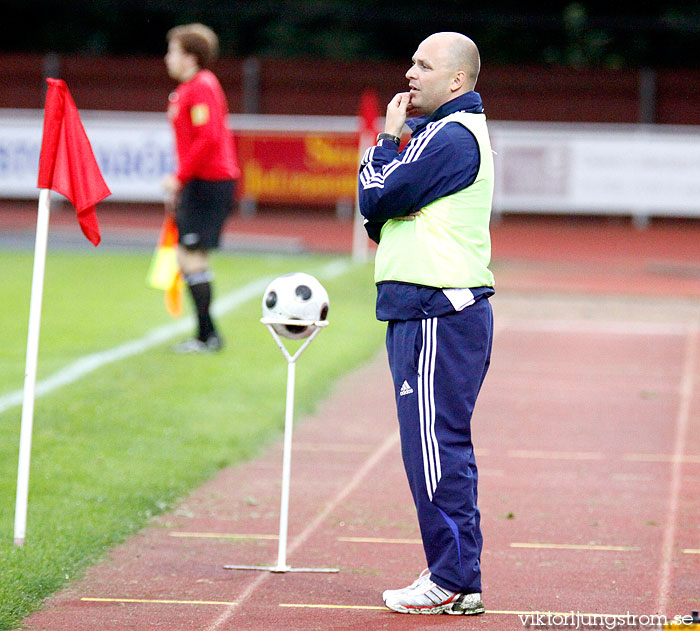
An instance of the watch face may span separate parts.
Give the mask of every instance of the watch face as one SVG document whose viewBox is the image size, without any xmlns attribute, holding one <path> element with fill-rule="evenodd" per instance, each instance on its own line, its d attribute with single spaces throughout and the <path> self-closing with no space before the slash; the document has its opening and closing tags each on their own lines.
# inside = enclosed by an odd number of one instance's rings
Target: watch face
<svg viewBox="0 0 700 631">
<path fill-rule="evenodd" d="M 171 92 L 168 99 L 169 101 L 167 111 L 167 116 L 170 121 L 174 121 L 178 117 L 179 113 L 179 94 L 176 92 Z"/>
</svg>

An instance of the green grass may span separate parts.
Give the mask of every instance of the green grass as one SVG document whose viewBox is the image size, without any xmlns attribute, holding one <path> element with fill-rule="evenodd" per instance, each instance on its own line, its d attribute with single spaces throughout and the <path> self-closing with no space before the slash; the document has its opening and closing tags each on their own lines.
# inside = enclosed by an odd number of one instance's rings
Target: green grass
<svg viewBox="0 0 700 631">
<path fill-rule="evenodd" d="M 224 353 L 208 356 L 177 356 L 168 351 L 174 340 L 138 355 L 100 368 L 74 383 L 36 400 L 26 544 L 21 549 L 13 545 L 14 510 L 21 407 L 0 413 L 0 630 L 12 629 L 45 598 L 105 554 L 108 549 L 144 526 L 153 516 L 167 510 L 222 467 L 250 458 L 280 435 L 284 420 L 285 362 L 265 327 L 259 323 L 261 295 L 217 320 L 228 344 Z M 162 293 L 144 287 L 149 255 L 103 253 L 98 250 L 88 254 L 48 253 L 39 355 L 38 381 L 78 358 L 138 338 L 157 326 L 172 322 L 163 305 Z M 311 412 L 339 376 L 373 356 L 381 347 L 385 328 L 374 320 L 374 289 L 370 265 L 352 266 L 337 278 L 321 279 L 330 296 L 329 325 L 308 348 L 296 371 L 295 418 Z M 0 320 L 3 337 L 0 355 L 0 396 L 23 387 L 33 253 L 0 252 L 3 305 Z M 300 270 L 316 274 L 333 259 L 322 257 L 237 256 L 220 254 L 213 259 L 218 297 L 259 278 Z"/>
</svg>

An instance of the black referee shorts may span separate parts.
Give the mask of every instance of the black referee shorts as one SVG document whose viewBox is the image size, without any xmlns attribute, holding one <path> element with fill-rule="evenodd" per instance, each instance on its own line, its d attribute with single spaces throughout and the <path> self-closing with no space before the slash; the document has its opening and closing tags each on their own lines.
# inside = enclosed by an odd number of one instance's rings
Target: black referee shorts
<svg viewBox="0 0 700 631">
<path fill-rule="evenodd" d="M 235 180 L 209 181 L 195 179 L 185 184 L 179 196 L 176 214 L 176 220 L 178 231 L 178 242 L 187 249 L 194 250 L 199 249 L 206 250 L 213 249 L 218 247 L 224 223 L 233 208 L 235 185 Z"/>
</svg>

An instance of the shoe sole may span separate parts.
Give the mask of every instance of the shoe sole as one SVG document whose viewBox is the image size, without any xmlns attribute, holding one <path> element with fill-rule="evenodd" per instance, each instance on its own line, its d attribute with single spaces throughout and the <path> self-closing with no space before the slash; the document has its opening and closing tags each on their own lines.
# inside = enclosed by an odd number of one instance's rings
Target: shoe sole
<svg viewBox="0 0 700 631">
<path fill-rule="evenodd" d="M 483 604 L 470 608 L 462 608 L 459 603 L 450 603 L 443 605 L 432 607 L 406 607 L 401 605 L 389 606 L 385 601 L 385 606 L 391 610 L 400 613 L 432 615 L 446 614 L 453 615 L 477 615 L 485 613 L 485 608 Z"/>
</svg>

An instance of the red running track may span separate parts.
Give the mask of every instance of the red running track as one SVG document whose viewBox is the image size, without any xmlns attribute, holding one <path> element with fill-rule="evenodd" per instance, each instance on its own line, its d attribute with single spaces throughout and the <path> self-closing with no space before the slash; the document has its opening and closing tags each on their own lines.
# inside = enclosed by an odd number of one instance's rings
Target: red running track
<svg viewBox="0 0 700 631">
<path fill-rule="evenodd" d="M 555 325 L 542 320 L 507 320 L 497 329 L 495 358 L 474 423 L 481 475 L 480 499 L 486 545 L 483 558 L 485 615 L 474 619 L 396 615 L 381 608 L 381 590 L 409 582 L 424 564 L 411 503 L 402 471 L 386 367 L 382 357 L 344 380 L 316 416 L 301 422 L 295 435 L 288 561 L 295 567 L 340 567 L 338 575 L 223 570 L 223 564 L 271 565 L 276 561 L 281 450 L 277 447 L 251 463 L 225 471 L 156 523 L 112 552 L 108 560 L 90 570 L 85 580 L 71 585 L 25 622 L 27 629 L 65 630 L 182 629 L 197 630 L 232 629 L 428 629 L 460 624 L 460 628 L 517 629 L 528 612 L 620 615 L 685 614 L 697 605 L 700 558 L 697 511 L 700 494 L 700 449 L 689 439 L 700 432 L 699 341 L 697 325 L 642 325 L 625 329 L 607 321 Z"/>
<path fill-rule="evenodd" d="M 485 615 L 473 618 L 396 615 L 382 608 L 381 590 L 408 584 L 424 566 L 415 517 L 399 454 L 393 398 L 384 355 L 341 381 L 317 414 L 298 423 L 294 438 L 288 560 L 295 567 L 338 567 L 338 574 L 283 573 L 225 570 L 224 564 L 272 565 L 276 561 L 281 465 L 281 445 L 251 462 L 223 471 L 182 504 L 118 548 L 25 621 L 26 629 L 51 631 L 295 629 L 346 630 L 460 628 L 507 630 L 529 627 L 594 628 L 639 628 L 655 614 L 683 615 L 698 607 L 700 564 L 700 312 L 696 224 L 659 224 L 642 233 L 615 222 L 554 222 L 525 219 L 506 220 L 494 228 L 494 254 L 499 291 L 493 301 L 497 324 L 492 365 L 473 421 L 480 472 L 480 502 L 485 540 L 483 560 Z"/>
</svg>

